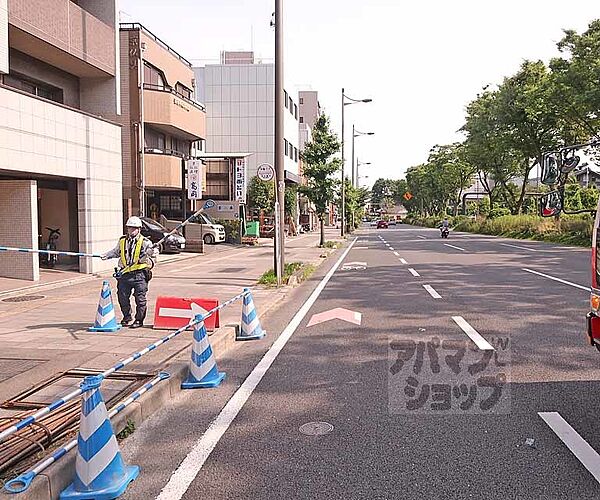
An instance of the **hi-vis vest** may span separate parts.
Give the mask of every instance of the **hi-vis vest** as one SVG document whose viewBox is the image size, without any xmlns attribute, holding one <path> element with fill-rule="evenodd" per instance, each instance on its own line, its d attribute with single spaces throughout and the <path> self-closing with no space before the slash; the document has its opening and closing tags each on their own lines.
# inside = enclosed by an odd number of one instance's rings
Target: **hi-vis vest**
<svg viewBox="0 0 600 500">
<path fill-rule="evenodd" d="M 141 250 L 143 245 L 144 238 L 142 237 L 138 238 L 135 247 L 133 257 L 133 263 L 128 266 L 126 260 L 126 247 L 127 237 L 123 236 L 120 240 L 120 261 L 122 265 L 121 273 L 126 273 L 147 268 L 148 264 L 139 262 Z"/>
</svg>

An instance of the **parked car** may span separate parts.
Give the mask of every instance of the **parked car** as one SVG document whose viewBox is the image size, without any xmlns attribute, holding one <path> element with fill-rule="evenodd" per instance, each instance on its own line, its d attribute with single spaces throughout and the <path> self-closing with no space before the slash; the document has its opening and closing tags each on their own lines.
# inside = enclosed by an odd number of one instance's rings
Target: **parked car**
<svg viewBox="0 0 600 500">
<path fill-rule="evenodd" d="M 370 222 L 370 226 L 372 227 L 376 227 L 378 223 L 378 221 L 377 220 L 373 220 Z"/>
<path fill-rule="evenodd" d="M 388 228 L 388 222 L 384 220 L 381 220 L 377 222 L 377 229 Z"/>
<path fill-rule="evenodd" d="M 396 220 L 394 219 L 392 219 L 388 221 L 388 225 L 391 226 L 396 226 Z"/>
<path fill-rule="evenodd" d="M 141 217 L 142 225 L 141 231 L 143 236 L 148 237 L 154 244 L 161 240 L 164 236 L 171 232 L 159 223 L 148 217 Z M 178 253 L 185 248 L 185 239 L 180 233 L 175 233 L 167 238 L 160 246 L 159 249 L 160 253 Z"/>
<path fill-rule="evenodd" d="M 212 220 L 208 214 L 200 214 L 197 218 L 197 223 L 203 227 L 201 227 L 202 233 L 202 238 L 205 244 L 212 244 L 224 242 L 226 238 L 226 234 L 224 226 L 216 223 Z"/>
</svg>

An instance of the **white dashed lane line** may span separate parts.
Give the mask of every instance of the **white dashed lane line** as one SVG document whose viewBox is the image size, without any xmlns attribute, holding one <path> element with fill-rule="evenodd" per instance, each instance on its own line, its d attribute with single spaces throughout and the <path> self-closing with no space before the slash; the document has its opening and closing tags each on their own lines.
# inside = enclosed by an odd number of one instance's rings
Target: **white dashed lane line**
<svg viewBox="0 0 600 500">
<path fill-rule="evenodd" d="M 460 247 L 445 243 L 444 244 L 445 246 L 461 251 L 466 252 L 466 250 Z"/>
<path fill-rule="evenodd" d="M 417 235 L 417 238 L 423 239 L 427 239 L 426 237 L 421 235 Z"/>
<path fill-rule="evenodd" d="M 411 268 L 408 269 L 408 270 L 413 276 L 417 277 L 421 276 L 420 275 L 415 269 Z"/>
<path fill-rule="evenodd" d="M 397 251 L 394 251 L 394 255 L 396 256 L 400 256 L 399 255 Z"/>
<path fill-rule="evenodd" d="M 498 243 L 501 245 L 508 247 L 515 248 L 519 249 L 533 252 L 537 252 L 538 250 L 535 249 L 522 246 L 515 245 L 504 243 Z"/>
<path fill-rule="evenodd" d="M 463 317 L 459 316 L 453 316 L 452 318 L 455 322 L 463 331 L 477 346 L 481 350 L 495 350 L 492 345 L 475 330 Z"/>
<path fill-rule="evenodd" d="M 409 263 L 405 260 L 406 259 L 401 258 L 398 260 L 403 264 L 405 265 Z"/>
<path fill-rule="evenodd" d="M 423 286 L 428 293 L 435 299 L 439 299 L 443 298 L 441 296 L 432 286 L 428 285 L 423 285 Z"/>
</svg>

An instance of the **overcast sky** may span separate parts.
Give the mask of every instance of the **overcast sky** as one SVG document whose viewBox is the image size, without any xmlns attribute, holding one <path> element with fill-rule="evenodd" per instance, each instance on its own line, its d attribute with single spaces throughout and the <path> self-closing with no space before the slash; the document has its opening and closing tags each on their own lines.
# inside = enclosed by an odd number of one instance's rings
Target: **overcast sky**
<svg viewBox="0 0 600 500">
<path fill-rule="evenodd" d="M 545 61 L 558 54 L 555 43 L 562 38 L 562 29 L 585 30 L 590 21 L 600 16 L 598 0 L 420 0 L 284 0 L 284 37 L 286 88 L 318 90 L 322 104 L 338 135 L 341 130 L 341 88 L 345 86 L 347 95 L 356 98 L 373 97 L 373 103 L 346 106 L 346 162 L 350 161 L 351 124 L 361 131 L 373 131 L 377 135 L 356 139 L 357 158 L 373 164 L 361 168 L 361 174 L 370 176 L 360 184 L 371 184 L 379 177 L 400 178 L 408 167 L 424 162 L 432 145 L 452 142 L 462 137 L 456 132 L 463 124 L 465 106 L 485 84 L 496 83 L 515 72 L 524 59 L 541 59 Z M 121 22 L 139 22 L 196 65 L 218 62 L 220 50 L 254 49 L 257 56 L 271 62 L 274 54 L 273 35 L 268 23 L 275 6 L 272 0 L 146 0 L 120 0 Z"/>
</svg>

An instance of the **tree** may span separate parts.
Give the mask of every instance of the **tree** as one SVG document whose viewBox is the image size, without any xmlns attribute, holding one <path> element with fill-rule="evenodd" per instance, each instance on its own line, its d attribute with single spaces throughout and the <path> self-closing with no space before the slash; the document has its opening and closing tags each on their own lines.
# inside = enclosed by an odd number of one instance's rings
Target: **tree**
<svg viewBox="0 0 600 500">
<path fill-rule="evenodd" d="M 324 220 L 329 203 L 333 200 L 338 182 L 333 176 L 341 166 L 341 159 L 331 157 L 340 151 L 340 143 L 335 134 L 331 131 L 329 119 L 325 114 L 321 114 L 315 124 L 312 133 L 311 141 L 306 144 L 302 153 L 305 164 L 303 172 L 307 184 L 299 187 L 300 192 L 304 195 L 314 204 L 321 228 L 320 245 L 325 245 Z"/>
<path fill-rule="evenodd" d="M 256 176 L 251 179 L 248 188 L 248 194 L 249 206 L 252 208 L 271 213 L 274 211 L 275 194 L 274 189 L 274 182 L 266 182 L 261 180 Z"/>
</svg>

